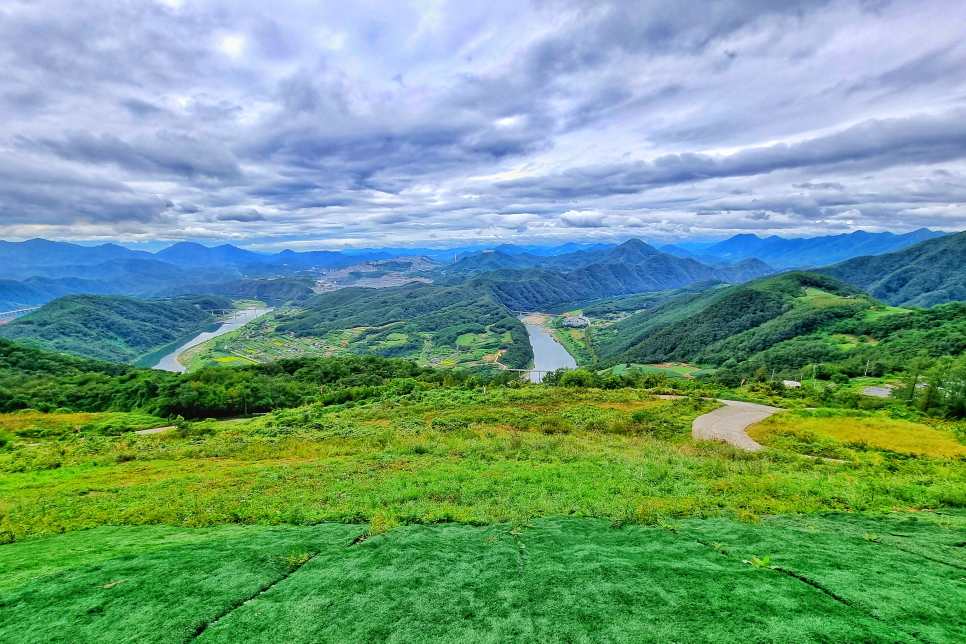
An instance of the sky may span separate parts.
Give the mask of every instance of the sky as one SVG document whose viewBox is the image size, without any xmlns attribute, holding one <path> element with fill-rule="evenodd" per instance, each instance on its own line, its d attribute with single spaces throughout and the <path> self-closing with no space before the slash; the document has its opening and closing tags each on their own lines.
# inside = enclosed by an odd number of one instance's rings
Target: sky
<svg viewBox="0 0 966 644">
<path fill-rule="evenodd" d="M 653 242 L 723 239 L 737 233 L 799 237 L 866 231 L 963 230 L 966 222 L 966 3 L 926 0 L 913 2 L 792 0 L 514 1 L 230 1 L 0 1 L 0 238 L 85 241 L 230 243 L 257 250 L 400 246 L 440 247 L 474 243 L 553 243 L 641 238 Z"/>
</svg>

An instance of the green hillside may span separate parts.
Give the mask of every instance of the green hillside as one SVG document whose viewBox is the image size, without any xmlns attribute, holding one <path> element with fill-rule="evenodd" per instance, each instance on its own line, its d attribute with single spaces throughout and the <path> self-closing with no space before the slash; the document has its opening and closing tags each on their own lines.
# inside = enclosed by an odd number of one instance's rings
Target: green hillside
<svg viewBox="0 0 966 644">
<path fill-rule="evenodd" d="M 313 294 L 314 279 L 305 277 L 279 277 L 270 279 L 245 279 L 205 284 L 194 284 L 172 288 L 165 294 L 173 296 L 189 294 L 214 295 L 239 299 L 274 300 L 285 302 L 305 299 Z"/>
<path fill-rule="evenodd" d="M 473 288 L 490 290 L 497 299 L 513 310 L 526 311 L 544 311 L 564 303 L 595 300 L 616 296 L 685 288 L 693 284 L 711 281 L 738 283 L 772 273 L 772 269 L 758 260 L 750 259 L 733 266 L 711 267 L 690 259 L 683 259 L 659 252 L 637 240 L 632 240 L 613 249 L 594 252 L 604 255 L 596 261 L 565 272 L 533 268 L 525 270 L 499 270 L 478 275 L 469 282 Z M 646 253 L 641 247 L 651 250 Z"/>
<path fill-rule="evenodd" d="M 0 337 L 17 340 L 52 351 L 63 352 L 85 357 L 118 362 L 133 362 L 141 356 L 193 332 L 201 330 L 216 318 L 201 309 L 234 308 L 229 300 L 214 296 L 189 296 L 165 299 L 147 300 L 111 295 L 68 295 L 52 301 L 27 315 L 0 326 Z"/>
<path fill-rule="evenodd" d="M 494 346 L 478 347 L 482 353 L 503 352 L 500 361 L 509 368 L 524 368 L 532 364 L 533 356 L 525 327 L 507 308 L 490 295 L 487 289 L 473 284 L 448 287 L 417 284 L 398 288 L 384 289 L 347 288 L 315 296 L 304 303 L 301 311 L 285 316 L 275 328 L 275 332 L 303 337 L 323 337 L 331 331 L 364 327 L 364 334 L 352 338 L 352 351 L 359 353 L 373 353 L 387 357 L 417 357 L 426 348 L 445 346 L 456 347 L 459 337 L 468 333 L 492 335 Z"/>
<path fill-rule="evenodd" d="M 896 306 L 929 306 L 954 301 L 966 300 L 966 232 L 950 235 L 925 241 L 895 252 L 879 255 L 858 257 L 817 270 L 831 276 L 864 289 L 874 297 Z"/>
<path fill-rule="evenodd" d="M 632 295 L 587 306 L 582 309 L 584 314 L 593 318 L 609 318 L 622 317 L 629 313 L 633 313 L 643 310 L 655 308 L 676 299 L 682 295 L 700 293 L 721 286 L 722 282 L 713 281 L 698 282 L 683 288 Z"/>
<path fill-rule="evenodd" d="M 857 289 L 825 276 L 808 273 L 795 272 L 754 281 L 747 284 L 682 296 L 662 306 L 636 314 L 599 333 L 595 347 L 602 360 L 613 362 L 640 363 L 671 361 L 693 362 L 718 366 L 729 359 L 746 360 L 752 355 L 782 342 L 811 332 L 870 307 L 875 303 Z"/>
</svg>

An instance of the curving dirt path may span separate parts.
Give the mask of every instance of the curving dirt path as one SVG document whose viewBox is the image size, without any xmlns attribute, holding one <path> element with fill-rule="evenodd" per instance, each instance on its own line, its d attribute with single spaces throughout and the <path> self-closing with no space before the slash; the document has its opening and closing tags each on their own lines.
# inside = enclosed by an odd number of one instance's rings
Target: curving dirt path
<svg viewBox="0 0 966 644">
<path fill-rule="evenodd" d="M 765 448 L 749 437 L 746 432 L 747 427 L 783 410 L 780 408 L 753 403 L 727 400 L 718 400 L 726 406 L 696 418 L 693 422 L 692 429 L 692 436 L 698 440 L 715 440 L 722 441 L 749 451 L 757 451 Z"/>
</svg>

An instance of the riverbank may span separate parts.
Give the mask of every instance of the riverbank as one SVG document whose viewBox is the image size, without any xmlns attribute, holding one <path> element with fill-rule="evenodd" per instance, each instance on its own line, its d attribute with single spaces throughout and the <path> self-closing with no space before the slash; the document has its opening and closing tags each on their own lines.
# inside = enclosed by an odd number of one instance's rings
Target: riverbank
<svg viewBox="0 0 966 644">
<path fill-rule="evenodd" d="M 248 323 L 274 310 L 274 308 L 258 308 L 256 309 L 244 309 L 226 319 L 222 322 L 210 326 L 204 331 L 193 336 L 177 345 L 173 350 L 159 357 L 154 364 L 146 365 L 156 369 L 182 373 L 188 369 L 177 359 L 181 354 L 190 349 L 212 339 L 239 329 Z"/>
<path fill-rule="evenodd" d="M 573 369 L 577 367 L 577 361 L 554 336 L 551 328 L 546 326 L 553 317 L 542 313 L 531 313 L 522 319 L 527 330 L 534 357 L 534 363 L 533 370 L 528 375 L 529 380 L 536 383 L 541 382 L 545 372 L 563 368 Z"/>
</svg>

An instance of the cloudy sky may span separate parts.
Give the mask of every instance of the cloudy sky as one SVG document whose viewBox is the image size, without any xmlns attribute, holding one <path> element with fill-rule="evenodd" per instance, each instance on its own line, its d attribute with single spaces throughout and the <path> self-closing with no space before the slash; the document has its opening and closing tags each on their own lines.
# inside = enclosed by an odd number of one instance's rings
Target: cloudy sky
<svg viewBox="0 0 966 644">
<path fill-rule="evenodd" d="M 966 5 L 947 0 L 885 1 L 756 0 L 603 2 L 599 1 L 343 1 L 0 1 L 0 238 L 139 241 L 188 239 L 265 249 L 403 245 L 440 246 L 495 240 L 523 243 L 640 238 L 657 241 L 721 239 L 737 232 L 807 236 L 864 230 L 904 232 L 923 227 L 952 231 L 966 228 Z"/>
</svg>

